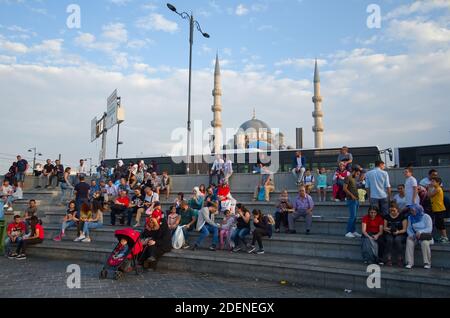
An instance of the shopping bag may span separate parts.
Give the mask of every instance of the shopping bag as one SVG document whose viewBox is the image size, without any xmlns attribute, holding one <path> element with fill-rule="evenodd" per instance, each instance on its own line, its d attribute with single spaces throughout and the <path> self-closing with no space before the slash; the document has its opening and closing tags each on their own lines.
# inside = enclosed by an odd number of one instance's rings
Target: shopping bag
<svg viewBox="0 0 450 318">
<path fill-rule="evenodd" d="M 178 226 L 172 238 L 172 247 L 177 250 L 181 249 L 185 242 L 184 234 L 183 231 L 183 227 L 179 226 Z"/>
</svg>

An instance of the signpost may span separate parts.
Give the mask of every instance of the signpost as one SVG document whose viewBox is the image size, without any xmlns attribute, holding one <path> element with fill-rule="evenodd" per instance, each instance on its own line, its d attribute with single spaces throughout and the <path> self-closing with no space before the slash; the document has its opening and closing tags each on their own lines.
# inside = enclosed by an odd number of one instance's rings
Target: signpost
<svg viewBox="0 0 450 318">
<path fill-rule="evenodd" d="M 124 122 L 125 116 L 124 110 L 121 106 L 121 99 L 118 95 L 117 89 L 107 98 L 107 111 L 99 121 L 96 116 L 91 123 L 91 142 L 93 142 L 102 135 L 102 148 L 100 152 L 100 162 L 106 159 L 106 141 L 107 131 L 114 127 L 115 125 L 119 125 Z M 123 143 L 119 141 L 119 126 L 118 128 L 117 142 L 116 155 L 116 159 L 118 156 L 118 146 Z"/>
</svg>

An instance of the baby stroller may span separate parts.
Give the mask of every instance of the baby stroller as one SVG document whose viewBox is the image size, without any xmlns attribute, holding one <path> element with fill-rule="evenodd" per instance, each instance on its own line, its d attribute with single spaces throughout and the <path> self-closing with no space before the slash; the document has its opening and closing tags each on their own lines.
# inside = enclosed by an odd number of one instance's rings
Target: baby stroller
<svg viewBox="0 0 450 318">
<path fill-rule="evenodd" d="M 136 271 L 136 275 L 138 275 L 137 258 L 143 250 L 142 244 L 140 240 L 140 233 L 132 229 L 115 230 L 115 236 L 118 241 L 118 243 L 109 257 L 105 265 L 100 273 L 100 279 L 106 279 L 109 271 L 114 272 L 114 279 L 117 280 L 121 279 L 124 275 L 124 273 L 128 273 L 134 270 Z M 123 239 L 127 241 L 127 245 L 122 245 L 121 242 Z"/>
</svg>

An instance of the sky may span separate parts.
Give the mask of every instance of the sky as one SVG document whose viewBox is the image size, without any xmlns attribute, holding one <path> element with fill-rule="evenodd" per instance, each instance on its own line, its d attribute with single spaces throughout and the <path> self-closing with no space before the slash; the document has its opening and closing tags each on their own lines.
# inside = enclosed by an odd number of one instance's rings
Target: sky
<svg viewBox="0 0 450 318">
<path fill-rule="evenodd" d="M 295 146 L 295 128 L 304 127 L 304 147 L 313 148 L 313 80 L 314 60 L 318 58 L 322 89 L 326 147 L 362 146 L 396 147 L 450 143 L 450 0 L 405 1 L 401 0 L 248 0 L 212 0 L 172 1 L 180 12 L 192 13 L 210 39 L 203 38 L 199 32 L 194 33 L 192 102 L 192 119 L 201 121 L 202 132 L 208 128 L 212 119 L 214 58 L 218 52 L 221 61 L 223 120 L 225 128 L 236 129 L 256 112 L 257 117 L 285 134 L 287 144 Z M 92 158 L 93 164 L 98 162 L 101 141 L 90 142 L 91 120 L 106 111 L 106 98 L 117 88 L 127 117 L 120 129 L 120 156 L 126 158 L 173 154 L 181 143 L 176 132 L 186 126 L 188 81 L 189 23 L 168 9 L 164 1 L 114 0 L 79 1 L 51 0 L 0 0 L 0 91 L 2 95 L 0 123 L 3 131 L 0 152 L 0 170 L 5 171 L 18 153 L 32 160 L 29 149 L 35 147 L 42 155 L 38 160 L 55 159 L 61 153 L 64 164 L 75 166 L 79 158 Z M 108 132 L 107 158 L 115 157 L 116 127 Z"/>
</svg>

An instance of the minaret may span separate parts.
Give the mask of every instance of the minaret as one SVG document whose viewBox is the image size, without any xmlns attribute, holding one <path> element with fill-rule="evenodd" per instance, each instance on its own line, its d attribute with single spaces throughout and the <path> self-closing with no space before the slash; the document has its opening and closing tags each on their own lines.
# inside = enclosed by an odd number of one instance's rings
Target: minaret
<svg viewBox="0 0 450 318">
<path fill-rule="evenodd" d="M 318 66 L 316 58 L 315 64 L 314 85 L 314 97 L 312 98 L 314 105 L 314 113 L 313 111 L 314 125 L 313 130 L 315 138 L 315 148 L 320 149 L 324 148 L 323 142 L 323 138 L 324 128 L 323 121 L 322 102 L 322 98 L 320 94 L 320 78 Z"/>
<path fill-rule="evenodd" d="M 221 153 L 223 140 L 222 133 L 222 119 L 221 115 L 222 109 L 221 98 L 222 94 L 221 83 L 221 77 L 219 61 L 218 55 L 217 53 L 216 58 L 214 78 L 214 88 L 212 94 L 214 98 L 214 103 L 212 107 L 212 111 L 214 114 L 214 119 L 211 123 L 211 125 L 214 130 L 214 148 L 213 153 Z"/>
</svg>

